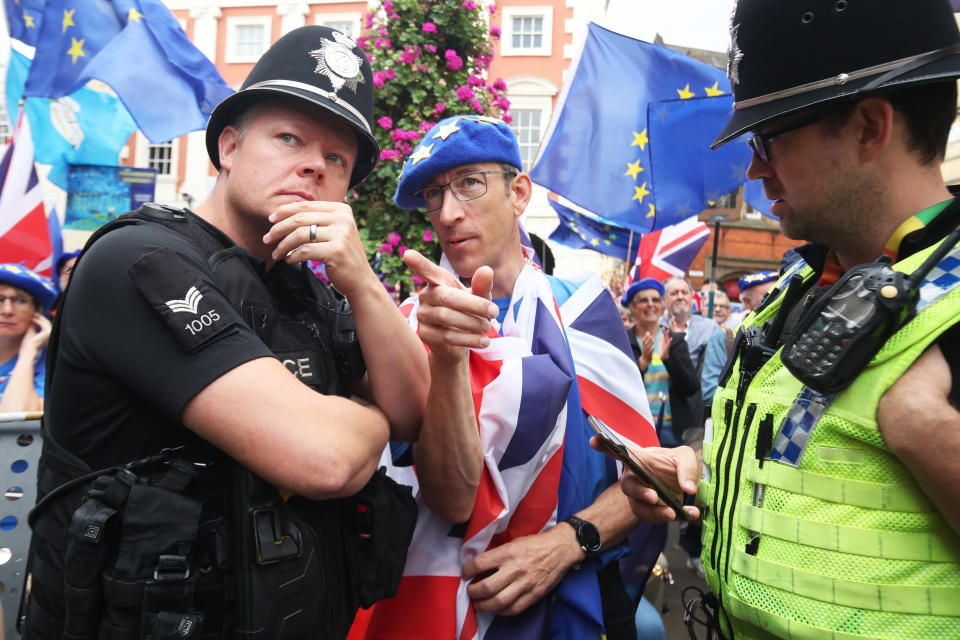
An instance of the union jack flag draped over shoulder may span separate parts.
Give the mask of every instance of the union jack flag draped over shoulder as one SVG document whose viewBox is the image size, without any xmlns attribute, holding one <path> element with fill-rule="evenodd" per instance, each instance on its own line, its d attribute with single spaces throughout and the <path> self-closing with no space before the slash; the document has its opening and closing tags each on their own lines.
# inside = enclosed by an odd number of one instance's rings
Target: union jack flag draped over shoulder
<svg viewBox="0 0 960 640">
<path fill-rule="evenodd" d="M 585 456 L 594 454 L 587 441 L 581 410 L 596 415 L 627 440 L 642 446 L 658 445 L 641 379 L 612 299 L 595 274 L 572 284 L 578 286 L 564 303 L 558 306 L 549 281 L 534 265 L 526 265 L 517 280 L 507 315 L 498 331 L 492 329 L 489 347 L 471 351 L 469 365 L 476 415 L 484 453 L 485 467 L 472 516 L 464 528 L 441 519 L 423 506 L 413 467 L 392 467 L 391 476 L 412 486 L 420 504 L 419 518 L 397 597 L 376 604 L 368 630 L 367 638 L 521 639 L 542 637 L 550 596 L 516 617 L 475 611 L 465 591 L 469 583 L 461 578 L 461 567 L 474 556 L 518 537 L 540 533 L 588 505 L 593 500 L 585 480 Z M 567 599 L 583 620 L 571 622 L 567 637 L 587 637 L 581 633 L 590 628 L 598 638 L 602 618 L 595 571 L 570 571 L 553 594 L 559 602 Z M 415 329 L 418 303 L 413 299 L 401 306 Z"/>
</svg>

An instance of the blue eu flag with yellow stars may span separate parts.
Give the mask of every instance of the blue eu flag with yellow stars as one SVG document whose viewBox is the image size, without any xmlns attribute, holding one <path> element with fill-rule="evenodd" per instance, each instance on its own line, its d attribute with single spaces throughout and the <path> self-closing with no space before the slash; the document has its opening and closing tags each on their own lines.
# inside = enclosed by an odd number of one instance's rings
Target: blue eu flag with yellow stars
<svg viewBox="0 0 960 640">
<path fill-rule="evenodd" d="M 732 153 L 709 152 L 709 144 L 727 121 L 733 105 L 725 72 L 667 48 L 620 35 L 591 22 L 580 57 L 573 65 L 531 175 L 533 181 L 559 194 L 607 222 L 642 233 L 674 224 L 708 207 L 711 194 L 724 195 L 746 180 L 743 174 L 729 181 L 731 154 L 744 172 L 751 156 L 745 143 L 731 144 Z M 695 107 L 678 109 L 675 104 L 696 100 Z M 657 160 L 665 157 L 671 160 L 669 166 L 657 167 Z"/>
<path fill-rule="evenodd" d="M 160 0 L 46 0 L 36 44 L 36 52 L 24 92 L 26 96 L 57 98 L 71 94 L 92 79 L 100 80 L 110 86 L 123 102 L 139 127 L 152 142 L 163 142 L 204 127 L 214 106 L 233 92 L 225 83 L 213 64 L 191 43 L 175 18 Z"/>
<path fill-rule="evenodd" d="M 4 5 L 10 36 L 30 46 L 35 46 L 39 36 L 40 26 L 46 0 L 4 0 Z M 15 118 L 10 121 L 15 122 Z"/>
<path fill-rule="evenodd" d="M 560 224 L 548 238 L 553 241 L 575 249 L 590 249 L 623 260 L 631 260 L 637 251 L 640 234 L 633 234 L 631 247 L 631 234 L 630 230 L 597 219 L 563 203 L 559 202 L 551 197 L 548 202 L 557 214 Z"/>
</svg>

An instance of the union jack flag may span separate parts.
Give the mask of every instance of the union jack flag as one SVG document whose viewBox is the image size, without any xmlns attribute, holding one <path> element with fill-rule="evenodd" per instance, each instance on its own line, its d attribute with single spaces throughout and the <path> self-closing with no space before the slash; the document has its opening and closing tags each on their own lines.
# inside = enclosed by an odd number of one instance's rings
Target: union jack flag
<svg viewBox="0 0 960 640">
<path fill-rule="evenodd" d="M 44 210 L 43 198 L 34 163 L 34 149 L 27 119 L 22 111 L 12 137 L 0 162 L 0 254 L 3 262 L 21 264 L 49 278 L 52 272 L 52 247 L 48 225 Z"/>
<path fill-rule="evenodd" d="M 645 447 L 658 445 L 641 379 L 612 299 L 596 275 L 570 284 L 575 288 L 563 305 L 558 305 L 549 280 L 531 264 L 519 275 L 506 317 L 487 348 L 470 352 L 470 372 L 477 422 L 484 451 L 485 467 L 472 516 L 464 529 L 439 518 L 422 505 L 397 597 L 375 605 L 366 638 L 518 639 L 542 637 L 548 621 L 545 601 L 514 617 L 475 611 L 466 592 L 468 583 L 461 578 L 461 567 L 475 555 L 516 538 L 549 530 L 557 521 L 586 507 L 593 498 L 585 484 L 585 457 L 595 454 L 586 442 L 582 411 L 592 413 L 617 430 L 624 439 Z M 602 621 L 595 571 L 571 571 L 553 594 L 557 600 L 575 601 L 578 614 L 592 619 L 581 622 L 598 636 Z M 391 476 L 412 486 L 420 501 L 414 467 L 392 467 Z M 416 328 L 416 301 L 403 304 L 411 325 Z M 586 637 L 576 628 L 568 628 L 567 638 Z"/>
<path fill-rule="evenodd" d="M 635 264 L 628 279 L 627 286 L 634 281 L 645 278 L 653 278 L 662 282 L 672 276 L 682 277 L 710 234 L 709 226 L 698 221 L 696 215 L 678 223 L 643 235 L 639 244 Z"/>
</svg>

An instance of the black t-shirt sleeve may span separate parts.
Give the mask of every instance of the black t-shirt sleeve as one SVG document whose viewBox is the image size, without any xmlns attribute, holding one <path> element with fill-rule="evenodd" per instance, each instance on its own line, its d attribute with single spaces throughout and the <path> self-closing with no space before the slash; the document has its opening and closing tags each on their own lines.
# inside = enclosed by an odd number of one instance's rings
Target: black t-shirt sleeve
<svg viewBox="0 0 960 640">
<path fill-rule="evenodd" d="M 89 367 L 111 377 L 168 419 L 178 423 L 184 406 L 208 384 L 230 370 L 253 359 L 273 354 L 249 329 L 216 286 L 204 256 L 181 235 L 155 224 L 138 224 L 120 228 L 100 238 L 84 256 L 74 275 L 63 311 L 64 357 L 74 359 L 74 366 Z"/>
</svg>

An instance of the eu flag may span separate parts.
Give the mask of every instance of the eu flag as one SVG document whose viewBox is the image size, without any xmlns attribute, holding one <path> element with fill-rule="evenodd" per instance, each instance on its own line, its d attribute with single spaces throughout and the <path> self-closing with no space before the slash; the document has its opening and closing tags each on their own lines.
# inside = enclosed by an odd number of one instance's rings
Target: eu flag
<svg viewBox="0 0 960 640">
<path fill-rule="evenodd" d="M 44 10 L 45 0 L 4 0 L 4 5 L 10 36 L 30 46 L 35 46 L 39 35 L 40 26 Z M 16 122 L 15 118 L 11 117 L 11 122 Z"/>
<path fill-rule="evenodd" d="M 640 41 L 609 31 L 591 22 L 582 52 L 571 70 L 538 158 L 531 172 L 532 180 L 563 196 L 604 220 L 642 233 L 678 222 L 686 216 L 662 215 L 655 191 L 660 176 L 652 162 L 652 148 L 661 144 L 665 153 L 672 153 L 671 141 L 658 135 L 650 119 L 659 116 L 657 109 L 663 102 L 724 95 L 729 85 L 724 72 L 664 47 Z M 707 206 L 702 202 L 692 206 L 694 214 Z M 704 153 L 702 160 L 711 163 L 714 157 Z M 691 162 L 702 157 L 682 158 Z"/>
<path fill-rule="evenodd" d="M 117 165 L 119 153 L 137 127 L 130 115 L 117 97 L 107 92 L 84 86 L 70 95 L 56 99 L 31 97 L 24 100 L 24 109 L 29 119 L 35 150 L 35 162 L 53 165 L 46 178 L 62 189 L 67 190 L 68 164 Z M 18 51 L 13 50 L 9 60 L 6 84 L 6 96 L 12 122 L 16 120 L 17 106 L 21 98 L 31 61 Z"/>
<path fill-rule="evenodd" d="M 630 246 L 631 230 L 598 220 L 592 216 L 576 210 L 551 198 L 547 200 L 556 213 L 560 224 L 548 238 L 553 241 L 575 249 L 590 249 L 623 260 L 631 260 L 636 251 L 640 236 L 638 233 L 633 236 L 632 248 Z"/>
<path fill-rule="evenodd" d="M 213 65 L 188 39 L 176 20 L 159 0 L 47 0 L 40 28 L 36 54 L 26 85 L 25 96 L 58 98 L 74 92 L 92 79 L 101 80 L 112 88 L 123 102 L 144 134 L 153 142 L 164 142 L 191 131 L 202 129 L 214 106 L 232 92 Z"/>
</svg>

